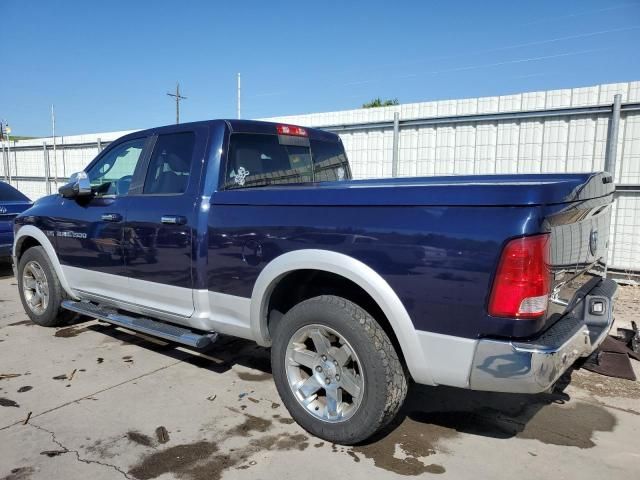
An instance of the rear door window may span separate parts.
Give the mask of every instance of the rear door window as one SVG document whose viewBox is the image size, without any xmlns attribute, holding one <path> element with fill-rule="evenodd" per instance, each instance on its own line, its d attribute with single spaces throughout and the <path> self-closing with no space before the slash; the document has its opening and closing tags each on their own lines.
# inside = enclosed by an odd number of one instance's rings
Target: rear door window
<svg viewBox="0 0 640 480">
<path fill-rule="evenodd" d="M 309 182 L 313 182 L 313 170 L 309 146 L 281 145 L 276 135 L 235 133 L 231 135 L 225 184 L 226 188 L 237 188 L 263 186 L 281 184 L 293 184 Z"/>
<path fill-rule="evenodd" d="M 155 144 L 149 163 L 144 184 L 143 194 L 181 194 L 186 191 L 189 180 L 195 143 L 195 132 L 181 132 L 178 133 L 159 135 Z"/>
</svg>

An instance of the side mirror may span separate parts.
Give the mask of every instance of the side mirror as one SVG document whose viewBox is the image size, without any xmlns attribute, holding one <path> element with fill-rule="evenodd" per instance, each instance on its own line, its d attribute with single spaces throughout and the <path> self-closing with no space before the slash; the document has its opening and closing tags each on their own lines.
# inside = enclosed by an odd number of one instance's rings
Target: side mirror
<svg viewBox="0 0 640 480">
<path fill-rule="evenodd" d="M 88 196 L 92 193 L 90 181 L 87 174 L 83 171 L 72 174 L 68 183 L 59 188 L 59 193 L 65 198 L 72 198 Z"/>
</svg>

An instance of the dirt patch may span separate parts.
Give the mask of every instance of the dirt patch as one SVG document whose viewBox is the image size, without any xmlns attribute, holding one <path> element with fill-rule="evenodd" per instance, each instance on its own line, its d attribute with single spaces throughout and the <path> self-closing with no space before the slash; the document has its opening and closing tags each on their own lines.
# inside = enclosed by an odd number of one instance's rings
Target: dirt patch
<svg viewBox="0 0 640 480">
<path fill-rule="evenodd" d="M 52 377 L 52 379 L 57 380 L 67 380 L 67 378 L 68 378 L 66 374 L 61 374 L 63 375 L 57 375 L 59 376 Z"/>
<path fill-rule="evenodd" d="M 77 327 L 73 326 L 71 327 L 67 327 L 59 329 L 55 332 L 54 336 L 60 338 L 68 338 L 75 337 L 84 332 L 88 331 L 88 327 Z"/>
<path fill-rule="evenodd" d="M 455 436 L 456 432 L 448 428 L 436 425 L 428 424 L 407 417 L 398 427 L 386 436 L 370 444 L 354 446 L 348 451 L 356 463 L 360 461 L 359 455 L 373 460 L 376 467 L 398 474 L 413 476 L 429 473 L 444 473 L 445 469 L 441 465 L 424 461 L 423 459 L 438 452 L 446 453 L 446 450 L 438 445 L 441 440 Z M 397 447 L 401 450 L 406 458 L 402 459 L 395 456 Z"/>
<path fill-rule="evenodd" d="M 295 420 L 291 418 L 279 418 L 278 421 L 279 423 L 289 425 L 295 423 Z"/>
<path fill-rule="evenodd" d="M 134 443 L 147 447 L 153 447 L 153 440 L 149 436 L 137 431 L 129 431 L 126 435 L 129 440 Z"/>
<path fill-rule="evenodd" d="M 35 324 L 30 320 L 24 320 L 18 322 L 10 323 L 6 326 L 19 326 L 23 325 L 30 326 L 34 326 Z"/>
<path fill-rule="evenodd" d="M 18 403 L 12 400 L 5 398 L 0 398 L 0 406 L 5 407 L 14 407 L 18 408 L 20 407 Z"/>
<path fill-rule="evenodd" d="M 272 421 L 244 413 L 242 414 L 246 417 L 244 422 L 237 426 L 232 428 L 227 432 L 228 436 L 240 436 L 247 437 L 253 432 L 258 432 L 265 433 L 272 425 Z"/>
<path fill-rule="evenodd" d="M 20 387 L 17 391 L 19 393 L 24 393 L 29 391 L 33 389 L 33 387 L 31 386 L 22 386 L 24 387 Z"/>
<path fill-rule="evenodd" d="M 239 379 L 250 382 L 255 381 L 264 381 L 272 379 L 272 374 L 263 372 L 258 373 L 239 371 L 241 372 L 236 372 Z"/>
<path fill-rule="evenodd" d="M 621 397 L 633 399 L 640 399 L 640 382 L 604 376 L 582 369 L 573 372 L 571 376 L 571 385 L 585 390 L 594 395 L 604 397 Z"/>
<path fill-rule="evenodd" d="M 9 474 L 3 477 L 0 480 L 28 480 L 35 471 L 34 467 L 18 467 L 20 468 L 15 468 L 11 470 Z"/>
<path fill-rule="evenodd" d="M 290 435 L 282 433 L 284 434 L 266 436 L 259 439 L 253 440 L 250 443 L 251 446 L 258 447 L 259 450 L 277 450 L 281 451 L 298 449 L 296 450 L 303 451 L 309 447 L 308 439 L 307 435 L 299 434 Z"/>
<path fill-rule="evenodd" d="M 120 435 L 109 439 L 99 439 L 94 442 L 86 447 L 86 451 L 97 455 L 103 459 L 115 458 L 118 454 L 116 448 L 121 440 L 127 436 Z"/>
</svg>

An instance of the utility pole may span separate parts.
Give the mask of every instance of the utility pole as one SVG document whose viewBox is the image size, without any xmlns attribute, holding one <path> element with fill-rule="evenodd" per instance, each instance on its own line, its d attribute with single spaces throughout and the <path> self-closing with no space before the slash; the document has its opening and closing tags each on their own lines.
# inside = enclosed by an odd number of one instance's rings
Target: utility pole
<svg viewBox="0 0 640 480">
<path fill-rule="evenodd" d="M 176 107 L 176 124 L 180 124 L 179 115 L 180 110 L 179 104 L 181 100 L 187 99 L 188 98 L 180 95 L 179 85 L 179 81 L 178 83 L 177 81 L 175 94 L 169 93 L 166 94 L 171 97 L 175 97 Z"/>
<path fill-rule="evenodd" d="M 237 72 L 237 118 L 240 119 L 241 117 L 241 74 Z"/>
<path fill-rule="evenodd" d="M 58 179 L 57 174 L 58 176 L 57 152 L 56 148 L 57 142 L 56 143 L 55 122 L 55 111 L 53 103 L 51 106 L 51 116 L 52 128 L 53 150 L 53 157 L 54 161 L 53 162 L 54 178 L 55 188 L 58 189 Z"/>
</svg>

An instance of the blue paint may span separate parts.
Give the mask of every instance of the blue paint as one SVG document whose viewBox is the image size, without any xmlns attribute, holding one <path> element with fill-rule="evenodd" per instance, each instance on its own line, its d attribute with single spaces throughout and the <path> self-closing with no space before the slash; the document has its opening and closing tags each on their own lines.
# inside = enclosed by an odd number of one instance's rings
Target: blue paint
<svg viewBox="0 0 640 480">
<path fill-rule="evenodd" d="M 140 195 L 135 193 L 111 199 L 68 200 L 54 195 L 41 200 L 16 220 L 20 224 L 33 224 L 44 230 L 87 232 L 87 239 L 56 236 L 53 242 L 63 264 L 181 287 L 204 289 L 248 298 L 262 269 L 272 260 L 287 252 L 303 249 L 325 249 L 352 256 L 378 272 L 398 294 L 417 329 L 470 338 L 483 336 L 530 337 L 565 313 L 565 306 L 552 305 L 546 317 L 535 320 L 518 320 L 489 317 L 485 307 L 501 251 L 508 239 L 551 231 L 553 250 L 567 265 L 552 265 L 553 272 L 581 270 L 593 264 L 601 267 L 606 255 L 606 244 L 591 258 L 580 248 L 563 251 L 563 232 L 611 202 L 613 187 L 607 174 L 499 175 L 345 181 L 227 190 L 222 189 L 229 138 L 232 133 L 276 134 L 276 125 L 262 122 L 218 120 L 158 128 L 129 135 L 111 144 L 109 150 L 132 138 L 182 131 L 196 131 L 197 141 L 187 191 L 180 195 Z M 166 225 L 159 222 L 163 215 L 181 215 L 186 221 L 181 225 Z M 335 135 L 308 128 L 310 138 L 336 141 Z M 102 213 L 119 212 L 124 221 L 112 224 L 101 220 Z M 584 246 L 584 233 L 579 227 L 573 234 Z M 586 283 L 586 276 L 575 281 L 580 285 Z"/>
<path fill-rule="evenodd" d="M 0 258 L 10 257 L 11 255 L 14 236 L 13 230 L 14 218 L 20 213 L 31 207 L 32 203 L 28 198 L 7 183 L 0 181 Z"/>
</svg>

